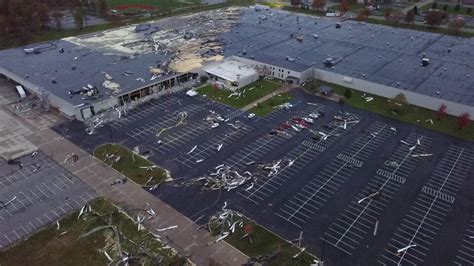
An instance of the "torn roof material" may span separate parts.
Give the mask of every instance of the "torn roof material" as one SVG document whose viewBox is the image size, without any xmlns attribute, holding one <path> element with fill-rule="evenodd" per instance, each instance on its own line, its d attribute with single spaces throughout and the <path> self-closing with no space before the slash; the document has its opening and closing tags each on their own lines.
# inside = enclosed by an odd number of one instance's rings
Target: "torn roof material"
<svg viewBox="0 0 474 266">
<path fill-rule="evenodd" d="M 337 28 L 333 20 L 279 11 L 250 8 L 229 8 L 160 20 L 141 25 L 132 25 L 97 33 L 68 38 L 48 44 L 38 44 L 31 46 L 28 54 L 21 48 L 0 51 L 0 71 L 15 75 L 74 104 L 97 101 L 97 99 L 84 100 L 81 95 L 69 96 L 68 90 L 77 90 L 88 84 L 101 85 L 105 82 L 104 71 L 114 78 L 110 81 L 120 85 L 120 93 L 125 93 L 162 80 L 165 74 L 152 81 L 149 67 L 158 68 L 164 63 L 177 72 L 186 72 L 200 67 L 210 61 L 219 61 L 224 56 L 234 55 L 299 72 L 313 67 L 372 82 L 418 93 L 470 106 L 474 106 L 474 39 L 457 37 L 350 21 L 341 22 L 341 27 Z M 100 87 L 99 92 L 102 98 L 113 97 L 116 91 Z M 425 57 L 431 60 L 425 67 L 421 61 Z M 324 63 L 329 57 L 334 63 L 329 67 Z"/>
</svg>

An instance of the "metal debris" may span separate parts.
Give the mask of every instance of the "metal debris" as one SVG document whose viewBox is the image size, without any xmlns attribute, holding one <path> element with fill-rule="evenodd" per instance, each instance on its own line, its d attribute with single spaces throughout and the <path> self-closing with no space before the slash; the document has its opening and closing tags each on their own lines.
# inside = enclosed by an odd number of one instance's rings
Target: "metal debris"
<svg viewBox="0 0 474 266">
<path fill-rule="evenodd" d="M 17 198 L 15 195 L 13 198 L 5 203 L 4 203 L 0 201 L 1 205 L 0 208 L 4 208 L 8 205 L 12 203 L 13 201 L 17 199 Z"/>
<path fill-rule="evenodd" d="M 236 188 L 246 183 L 247 181 L 252 180 L 252 175 L 248 172 L 241 174 L 235 170 L 231 167 L 226 165 L 220 165 L 220 167 L 216 168 L 216 172 L 212 173 L 208 176 L 199 177 L 191 179 L 181 184 L 186 186 L 195 185 L 200 185 L 203 190 L 217 190 L 224 189 L 228 191 L 232 189 Z"/>
<path fill-rule="evenodd" d="M 172 225 L 174 226 L 165 227 L 167 228 L 156 229 L 156 231 L 161 232 L 177 228 L 179 226 L 177 225 Z"/>
</svg>

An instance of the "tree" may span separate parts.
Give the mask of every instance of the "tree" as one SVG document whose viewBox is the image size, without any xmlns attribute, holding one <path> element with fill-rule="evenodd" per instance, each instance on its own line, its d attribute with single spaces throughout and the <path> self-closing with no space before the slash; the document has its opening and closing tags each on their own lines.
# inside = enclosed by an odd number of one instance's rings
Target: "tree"
<svg viewBox="0 0 474 266">
<path fill-rule="evenodd" d="M 437 120 L 441 120 L 443 118 L 447 115 L 447 106 L 443 104 L 442 103 L 438 109 L 436 116 L 437 116 Z"/>
<path fill-rule="evenodd" d="M 355 18 L 358 21 L 363 21 L 367 20 L 367 19 L 370 15 L 370 11 L 366 8 L 364 8 L 360 10 Z"/>
<path fill-rule="evenodd" d="M 458 117 L 457 124 L 459 130 L 460 130 L 468 126 L 470 122 L 470 117 L 469 113 L 463 113 Z"/>
<path fill-rule="evenodd" d="M 448 27 L 449 30 L 455 35 L 457 35 L 460 31 L 460 29 L 464 26 L 465 22 L 463 18 L 461 17 L 456 17 L 453 21 L 449 22 Z"/>
<path fill-rule="evenodd" d="M 103 16 L 105 16 L 107 13 L 107 1 L 105 0 L 98 0 L 98 7 L 99 13 Z"/>
<path fill-rule="evenodd" d="M 460 4 L 459 3 L 455 5 L 454 10 L 457 12 L 461 11 L 460 10 Z"/>
<path fill-rule="evenodd" d="M 402 18 L 402 15 L 400 10 L 394 10 L 390 8 L 387 8 L 384 13 L 384 16 L 385 20 L 391 23 L 395 24 L 399 23 Z"/>
<path fill-rule="evenodd" d="M 407 105 L 407 101 L 405 95 L 402 93 L 398 93 L 393 99 L 389 100 L 388 101 L 388 105 L 390 110 L 397 114 L 401 114 L 404 110 L 406 105 Z"/>
<path fill-rule="evenodd" d="M 350 88 L 346 88 L 345 92 L 344 93 L 344 97 L 347 98 L 351 98 L 352 94 L 352 90 Z"/>
<path fill-rule="evenodd" d="M 82 30 L 84 25 L 85 17 L 85 15 L 83 7 L 79 6 L 75 8 L 73 12 L 73 16 L 75 21 L 76 27 L 80 30 Z"/>
<path fill-rule="evenodd" d="M 431 4 L 431 9 L 437 9 L 437 2 L 436 1 Z"/>
<path fill-rule="evenodd" d="M 58 31 L 62 29 L 62 18 L 63 16 L 61 12 L 57 10 L 56 10 L 52 12 L 51 16 L 52 16 L 55 23 L 55 26 Z"/>
<path fill-rule="evenodd" d="M 210 78 L 206 75 L 201 75 L 200 78 L 200 82 L 202 83 L 206 83 L 209 79 Z"/>
<path fill-rule="evenodd" d="M 342 0 L 339 7 L 340 12 L 344 14 L 350 10 L 350 5 L 348 0 Z"/>
<path fill-rule="evenodd" d="M 416 16 L 417 14 L 418 16 L 418 7 L 415 5 L 413 8 L 413 10 Z"/>
<path fill-rule="evenodd" d="M 324 0 L 313 0 L 312 4 L 312 8 L 318 10 L 320 10 L 324 8 L 326 3 L 326 1 Z"/>
<path fill-rule="evenodd" d="M 430 11 L 426 13 L 425 18 L 426 23 L 432 27 L 438 26 L 442 24 L 441 23 L 443 19 L 443 15 L 441 12 L 437 11 Z"/>
<path fill-rule="evenodd" d="M 302 3 L 301 2 L 300 0 L 291 0 L 290 2 L 291 6 L 295 6 L 293 7 L 298 6 Z"/>
<path fill-rule="evenodd" d="M 449 5 L 445 4 L 442 9 L 444 9 L 442 10 L 446 12 L 448 8 L 448 6 Z"/>
<path fill-rule="evenodd" d="M 345 112 L 343 111 L 344 109 L 344 104 L 346 103 L 346 99 L 344 97 L 340 97 L 342 98 L 339 98 L 339 103 L 341 107 L 341 112 Z"/>
<path fill-rule="evenodd" d="M 466 9 L 466 12 L 469 16 L 472 12 L 472 7 L 469 7 Z"/>
<path fill-rule="evenodd" d="M 406 12 L 404 20 L 406 23 L 413 24 L 415 19 L 415 13 L 413 9 L 411 9 Z"/>
<path fill-rule="evenodd" d="M 42 4 L 37 4 L 36 9 L 37 15 L 42 28 L 44 29 L 48 29 L 49 28 L 50 18 L 50 14 L 49 16 L 50 10 L 48 6 L 48 5 L 41 3 Z"/>
</svg>

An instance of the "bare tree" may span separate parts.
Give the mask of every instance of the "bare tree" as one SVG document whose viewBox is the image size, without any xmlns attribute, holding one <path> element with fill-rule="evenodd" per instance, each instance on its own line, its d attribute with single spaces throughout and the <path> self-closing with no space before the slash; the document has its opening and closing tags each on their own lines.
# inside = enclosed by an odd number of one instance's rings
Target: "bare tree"
<svg viewBox="0 0 474 266">
<path fill-rule="evenodd" d="M 426 13 L 425 18 L 425 22 L 432 27 L 438 26 L 441 25 L 443 19 L 443 15 L 441 12 L 437 11 L 430 11 Z"/>
<path fill-rule="evenodd" d="M 348 0 L 342 0 L 339 7 L 340 12 L 344 14 L 350 10 L 350 5 Z"/>
<path fill-rule="evenodd" d="M 415 16 L 415 11 L 412 9 L 411 9 L 407 11 L 405 15 L 404 20 L 405 22 L 410 24 L 414 24 Z"/>
<path fill-rule="evenodd" d="M 366 8 L 364 8 L 360 10 L 355 18 L 358 21 L 363 21 L 367 20 L 370 15 L 370 11 Z"/>
<path fill-rule="evenodd" d="M 301 3 L 301 1 L 299 0 L 291 0 L 290 2 L 291 6 L 299 6 Z"/>
<path fill-rule="evenodd" d="M 63 16 L 61 12 L 57 10 L 56 10 L 52 12 L 51 16 L 52 16 L 55 23 L 55 26 L 58 31 L 62 29 L 62 18 Z"/>
<path fill-rule="evenodd" d="M 465 24 L 465 22 L 463 18 L 461 17 L 456 17 L 453 21 L 449 22 L 448 27 L 449 31 L 456 35 L 459 34 L 459 33 L 461 29 Z"/>
<path fill-rule="evenodd" d="M 312 5 L 313 9 L 320 10 L 324 8 L 326 3 L 326 1 L 324 0 L 313 0 Z"/>
</svg>

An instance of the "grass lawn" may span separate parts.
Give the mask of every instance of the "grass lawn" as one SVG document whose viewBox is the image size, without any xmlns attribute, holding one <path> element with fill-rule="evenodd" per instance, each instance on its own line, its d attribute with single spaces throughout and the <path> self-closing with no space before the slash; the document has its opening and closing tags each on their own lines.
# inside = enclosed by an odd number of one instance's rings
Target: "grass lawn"
<svg viewBox="0 0 474 266">
<path fill-rule="evenodd" d="M 98 32 L 119 27 L 124 25 L 110 23 L 106 23 L 106 24 L 84 27 L 83 30 L 74 29 L 57 31 L 53 30 L 46 31 L 39 33 L 35 33 L 31 39 L 25 43 L 21 43 L 17 37 L 13 36 L 0 36 L 0 50 L 29 44 L 55 40 L 68 37 L 81 35 L 94 32 Z M 181 8 L 178 10 L 159 10 L 151 17 L 141 17 L 124 20 L 123 23 L 133 24 L 136 23 L 142 23 L 156 20 L 164 18 L 183 14 L 200 12 L 203 11 L 223 8 L 236 5 L 241 6 L 247 6 L 255 3 L 255 0 L 230 0 L 225 3 L 209 5 L 189 6 Z"/>
<path fill-rule="evenodd" d="M 304 252 L 295 259 L 291 258 L 301 250 L 299 248 L 283 239 L 254 222 L 244 217 L 244 227 L 242 227 L 236 226 L 235 232 L 224 239 L 227 242 L 245 254 L 250 257 L 263 256 L 268 256 L 277 251 L 278 253 L 274 260 L 262 265 L 309 265 L 317 258 L 306 252 Z M 253 232 L 249 235 L 252 241 L 251 244 L 248 237 L 241 239 L 245 234 L 244 228 L 248 223 L 253 227 Z M 214 232 L 218 234 L 220 232 Z"/>
<path fill-rule="evenodd" d="M 241 97 L 237 98 L 236 96 L 228 97 L 232 92 L 232 91 L 225 89 L 216 89 L 211 85 L 206 85 L 196 90 L 200 95 L 207 95 L 207 97 L 214 100 L 233 107 L 236 108 L 241 108 L 276 90 L 282 86 L 283 84 L 275 81 L 267 80 L 259 80 L 251 84 L 238 90 L 235 92 L 242 92 L 245 90 Z"/>
<path fill-rule="evenodd" d="M 290 102 L 293 98 L 293 96 L 289 93 L 281 93 L 261 103 L 249 110 L 250 113 L 254 113 L 258 116 L 264 116 L 272 112 L 276 106 L 286 103 Z"/>
<path fill-rule="evenodd" d="M 98 158 L 116 170 L 120 172 L 136 183 L 143 186 L 152 186 L 160 183 L 166 179 L 168 174 L 165 170 L 159 167 L 152 168 L 150 172 L 145 168 L 141 168 L 139 167 L 153 166 L 154 164 L 141 156 L 118 144 L 105 144 L 96 148 L 93 155 Z M 106 154 L 116 154 L 115 158 L 106 159 Z M 114 162 L 117 156 L 122 157 L 118 162 Z"/>
<path fill-rule="evenodd" d="M 346 103 L 357 108 L 367 110 L 405 122 L 413 124 L 418 124 L 417 120 L 420 120 L 420 126 L 427 128 L 469 141 L 474 141 L 474 122 L 471 121 L 468 127 L 461 130 L 457 129 L 457 117 L 449 115 L 439 121 L 436 118 L 436 112 L 428 109 L 411 105 L 406 106 L 402 114 L 395 114 L 387 108 L 387 99 L 382 97 L 366 94 L 365 97 L 374 97 L 372 101 L 368 102 L 362 97 L 365 93 L 352 89 L 352 97 L 346 99 Z M 345 87 L 333 84 L 319 82 L 333 88 L 336 94 L 343 95 L 346 89 Z M 434 123 L 433 125 L 425 120 L 432 119 Z"/>
<path fill-rule="evenodd" d="M 113 259 L 117 258 L 114 232 L 111 228 L 101 230 L 81 238 L 82 235 L 99 226 L 107 226 L 109 218 L 112 225 L 115 225 L 122 236 L 120 241 L 121 249 L 137 256 L 139 250 L 135 243 L 145 243 L 147 251 L 150 255 L 163 257 L 163 265 L 168 265 L 179 260 L 172 250 L 165 249 L 163 244 L 155 240 L 153 236 L 146 231 L 137 232 L 137 225 L 125 215 L 121 213 L 107 200 L 99 198 L 91 202 L 92 211 L 98 214 L 88 213 L 84 214 L 78 219 L 78 211 L 59 221 L 61 229 L 57 230 L 56 223 L 35 234 L 28 239 L 0 253 L 0 265 L 92 265 L 106 265 L 109 261 L 103 253 L 104 249 Z M 146 256 L 142 256 L 138 264 L 149 265 L 156 265 L 153 258 Z"/>
</svg>

